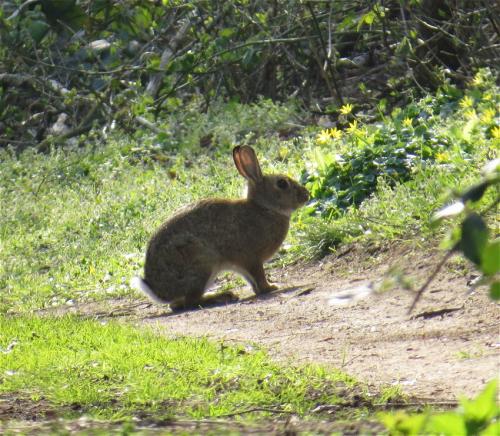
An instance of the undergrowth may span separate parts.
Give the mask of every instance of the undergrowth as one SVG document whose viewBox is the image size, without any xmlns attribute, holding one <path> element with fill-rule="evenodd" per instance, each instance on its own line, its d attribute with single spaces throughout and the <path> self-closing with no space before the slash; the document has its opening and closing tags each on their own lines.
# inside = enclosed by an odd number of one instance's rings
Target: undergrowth
<svg viewBox="0 0 500 436">
<path fill-rule="evenodd" d="M 380 178 L 391 186 L 403 183 L 417 176 L 425 168 L 434 163 L 446 167 L 448 171 L 462 168 L 477 155 L 483 155 L 489 141 L 499 139 L 498 122 L 498 106 L 500 102 L 493 75 L 486 69 L 477 74 L 471 87 L 463 91 L 449 85 L 441 88 L 435 96 L 430 95 L 403 108 L 396 108 L 388 115 L 381 115 L 380 120 L 374 123 L 363 122 L 367 115 L 362 112 L 355 114 L 351 104 L 340 108 L 341 116 L 348 117 L 343 121 L 349 125 L 343 130 L 336 128 L 321 131 L 316 138 L 317 147 L 310 154 L 303 177 L 314 200 L 309 207 L 329 218 L 337 218 L 349 207 L 358 206 L 376 190 Z"/>
<path fill-rule="evenodd" d="M 401 238 L 408 239 L 428 238 L 440 231 L 431 225 L 431 214 L 445 202 L 453 191 L 458 192 L 477 178 L 481 168 L 487 160 L 495 158 L 500 144 L 500 127 L 498 90 L 489 71 L 480 71 L 465 92 L 449 86 L 441 88 L 435 96 L 429 96 L 402 108 L 395 108 L 390 115 L 382 115 L 379 122 L 369 124 L 363 121 L 367 114 L 354 114 L 354 107 L 339 109 L 348 127 L 342 130 L 335 127 L 319 133 L 309 149 L 302 179 L 311 192 L 312 200 L 304 213 L 318 217 L 306 226 L 305 247 L 311 255 L 322 255 L 345 242 L 365 240 L 388 241 Z M 487 200 L 496 194 L 489 191 Z"/>
</svg>

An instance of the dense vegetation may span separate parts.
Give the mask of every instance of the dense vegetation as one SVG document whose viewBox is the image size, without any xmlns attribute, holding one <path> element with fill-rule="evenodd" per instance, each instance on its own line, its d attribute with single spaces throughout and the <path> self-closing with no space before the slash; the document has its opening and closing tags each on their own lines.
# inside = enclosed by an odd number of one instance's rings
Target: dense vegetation
<svg viewBox="0 0 500 436">
<path fill-rule="evenodd" d="M 316 404 L 339 404 L 359 388 L 348 376 L 314 367 L 292 368 L 273 364 L 264 352 L 188 339 L 168 339 L 138 328 L 71 317 L 41 319 L 36 310 L 130 295 L 129 277 L 141 272 L 145 245 L 152 231 L 176 209 L 199 198 L 211 196 L 238 197 L 244 182 L 233 167 L 230 151 L 235 144 L 253 145 L 265 170 L 286 172 L 306 184 L 312 200 L 294 216 L 291 234 L 274 262 L 280 265 L 300 257 L 319 257 L 346 243 L 445 238 L 444 247 L 460 251 L 484 273 L 493 298 L 499 299 L 497 234 L 490 230 L 498 226 L 499 165 L 481 174 L 481 167 L 499 155 L 500 127 L 498 82 L 500 11 L 495 2 L 406 0 L 348 1 L 179 1 L 5 0 L 0 6 L 0 213 L 0 394 L 23 395 L 34 401 L 45 399 L 76 417 L 83 411 L 95 417 L 124 418 L 140 411 L 160 418 L 221 416 L 241 409 L 244 404 L 310 416 Z M 492 383 L 475 402 L 462 402 L 462 411 L 428 419 L 430 415 L 386 415 L 382 419 L 392 432 L 404 434 L 421 431 L 454 434 L 454 430 L 496 432 L 498 415 Z M 345 417 L 371 417 L 374 405 L 384 403 L 394 391 L 370 398 L 362 391 L 358 411 Z M 177 376 L 180 369 L 190 375 L 181 383 Z M 452 197 L 458 200 L 436 214 Z M 456 219 L 452 226 L 444 218 Z"/>
<path fill-rule="evenodd" d="M 182 123 L 168 121 L 168 115 L 189 103 L 195 104 L 197 111 L 205 112 L 219 99 L 253 103 L 261 97 L 284 101 L 294 96 L 309 110 L 335 118 L 339 106 L 357 101 L 364 111 L 383 102 L 389 112 L 393 105 L 410 101 L 413 93 L 433 92 L 448 80 L 463 87 L 479 67 L 495 67 L 500 59 L 498 45 L 500 25 L 497 2 L 409 0 L 311 2 L 291 0 L 283 2 L 237 0 L 226 2 L 165 0 L 149 1 L 123 0 L 114 2 L 83 0 L 5 0 L 0 9 L 0 119 L 1 145 L 10 144 L 18 148 L 34 145 L 46 151 L 50 144 L 88 131 L 94 126 L 109 129 L 117 126 L 128 132 L 148 127 L 158 134 L 158 140 L 163 148 L 173 148 Z M 208 135 L 199 144 L 211 143 Z"/>
</svg>

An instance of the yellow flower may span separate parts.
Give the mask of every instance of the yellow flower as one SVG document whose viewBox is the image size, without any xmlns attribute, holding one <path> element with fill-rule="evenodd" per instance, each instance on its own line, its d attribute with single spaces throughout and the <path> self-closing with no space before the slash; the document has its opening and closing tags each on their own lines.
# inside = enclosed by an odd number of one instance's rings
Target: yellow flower
<svg viewBox="0 0 500 436">
<path fill-rule="evenodd" d="M 351 133 L 355 133 L 357 130 L 357 120 L 353 120 L 350 124 L 349 122 L 349 127 L 347 129 L 348 132 Z"/>
<path fill-rule="evenodd" d="M 406 117 L 403 121 L 402 123 L 404 126 L 409 128 L 412 127 L 412 119 L 408 117 Z"/>
<path fill-rule="evenodd" d="M 281 146 L 279 149 L 279 156 L 281 159 L 285 159 L 289 154 L 289 148 L 285 147 L 286 146 Z"/>
<path fill-rule="evenodd" d="M 351 113 L 353 109 L 353 105 L 348 103 L 346 104 L 344 104 L 340 109 L 340 113 L 344 115 L 347 115 Z"/>
<path fill-rule="evenodd" d="M 469 109 L 465 111 L 464 114 L 466 118 L 473 118 L 477 117 L 477 115 L 474 109 Z"/>
<path fill-rule="evenodd" d="M 341 139 L 342 135 L 342 131 L 341 131 L 335 127 L 333 128 L 332 128 L 328 131 L 329 135 L 332 139 L 336 139 L 337 140 Z"/>
<path fill-rule="evenodd" d="M 483 93 L 482 98 L 483 101 L 491 101 L 493 100 L 493 96 L 492 93 L 488 92 L 484 92 L 486 93 Z"/>
<path fill-rule="evenodd" d="M 441 153 L 437 153 L 435 159 L 439 162 L 447 162 L 449 159 L 449 154 L 446 152 L 439 152 Z"/>
<path fill-rule="evenodd" d="M 488 109 L 485 109 L 481 116 L 481 121 L 485 124 L 491 124 L 496 114 L 496 113 L 495 109 L 491 108 L 486 108 Z"/>
<path fill-rule="evenodd" d="M 478 73 L 474 76 L 474 77 L 472 81 L 473 85 L 477 87 L 478 87 L 484 84 L 484 80 L 482 74 Z"/>
<path fill-rule="evenodd" d="M 464 109 L 473 107 L 474 103 L 474 100 L 469 96 L 464 96 L 460 102 L 460 106 Z"/>
<path fill-rule="evenodd" d="M 494 126 L 491 131 L 492 137 L 495 139 L 500 139 L 500 126 Z"/>
<path fill-rule="evenodd" d="M 330 136 L 328 130 L 322 130 L 316 137 L 316 142 L 323 145 L 329 142 L 330 138 Z"/>
</svg>

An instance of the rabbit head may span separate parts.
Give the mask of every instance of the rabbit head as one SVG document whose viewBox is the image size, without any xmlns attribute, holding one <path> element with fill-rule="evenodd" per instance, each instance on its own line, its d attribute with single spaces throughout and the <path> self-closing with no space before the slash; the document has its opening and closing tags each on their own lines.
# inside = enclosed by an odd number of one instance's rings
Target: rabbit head
<svg viewBox="0 0 500 436">
<path fill-rule="evenodd" d="M 285 175 L 276 174 L 270 175 L 263 175 L 256 155 L 253 149 L 248 146 L 238 146 L 233 149 L 233 159 L 238 172 L 248 181 L 247 200 L 255 203 L 260 206 L 274 211 L 286 216 L 290 216 L 292 212 L 308 201 L 309 197 L 309 193 L 305 188 L 289 177 Z"/>
</svg>

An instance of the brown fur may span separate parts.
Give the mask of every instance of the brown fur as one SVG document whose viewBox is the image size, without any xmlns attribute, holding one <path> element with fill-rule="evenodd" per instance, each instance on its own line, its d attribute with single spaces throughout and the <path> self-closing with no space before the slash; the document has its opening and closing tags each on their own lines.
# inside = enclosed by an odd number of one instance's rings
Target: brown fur
<svg viewBox="0 0 500 436">
<path fill-rule="evenodd" d="M 243 146 L 233 149 L 233 158 L 238 171 L 248 182 L 248 197 L 240 200 L 212 199 L 203 200 L 180 211 L 161 226 L 150 240 L 146 255 L 144 282 L 149 289 L 142 288 L 155 299 L 175 306 L 188 307 L 203 303 L 203 294 L 210 283 L 221 270 L 232 270 L 242 274 L 251 285 L 256 294 L 266 293 L 276 288 L 267 281 L 262 264 L 280 248 L 288 230 L 291 212 L 304 204 L 308 198 L 307 190 L 285 175 L 262 175 L 255 153 L 251 147 Z"/>
</svg>

